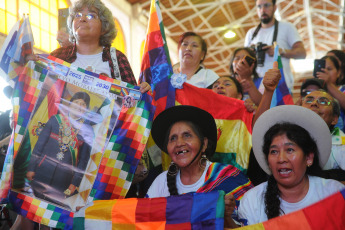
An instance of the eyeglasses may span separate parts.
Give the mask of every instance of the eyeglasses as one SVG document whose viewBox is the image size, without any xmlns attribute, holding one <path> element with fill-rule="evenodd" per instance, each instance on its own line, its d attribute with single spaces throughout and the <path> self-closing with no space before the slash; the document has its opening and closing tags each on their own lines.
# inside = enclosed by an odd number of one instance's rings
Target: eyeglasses
<svg viewBox="0 0 345 230">
<path fill-rule="evenodd" d="M 87 20 L 89 20 L 98 19 L 98 15 L 95 13 L 90 13 L 90 12 L 86 14 L 81 13 L 83 12 L 78 12 L 75 14 L 75 18 L 82 18 L 80 17 L 85 16 Z"/>
<path fill-rule="evenodd" d="M 324 97 L 316 98 L 316 99 L 313 97 L 308 96 L 308 97 L 305 98 L 304 101 L 306 104 L 310 104 L 314 102 L 316 100 L 317 103 L 322 106 L 328 106 L 332 103 L 328 98 Z"/>
<path fill-rule="evenodd" d="M 265 8 L 266 9 L 272 6 L 272 3 L 263 3 L 265 4 L 261 4 L 256 6 L 258 10 L 259 9 Z"/>
</svg>

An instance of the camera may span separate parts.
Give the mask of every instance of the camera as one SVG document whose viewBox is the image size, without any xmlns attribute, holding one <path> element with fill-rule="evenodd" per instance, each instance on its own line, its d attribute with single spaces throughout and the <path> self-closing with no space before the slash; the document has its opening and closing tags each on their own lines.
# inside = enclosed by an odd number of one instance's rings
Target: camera
<svg viewBox="0 0 345 230">
<path fill-rule="evenodd" d="M 265 51 L 267 50 L 262 48 L 268 45 L 267 44 L 260 42 L 256 43 L 258 44 L 252 46 L 253 49 L 255 50 L 257 59 L 257 66 L 261 67 L 264 66 L 265 56 Z"/>
</svg>

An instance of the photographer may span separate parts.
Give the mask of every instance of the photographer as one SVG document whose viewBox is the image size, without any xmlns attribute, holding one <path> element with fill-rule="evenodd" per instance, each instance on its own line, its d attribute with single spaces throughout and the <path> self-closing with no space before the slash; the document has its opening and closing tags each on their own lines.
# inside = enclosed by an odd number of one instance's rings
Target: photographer
<svg viewBox="0 0 345 230">
<path fill-rule="evenodd" d="M 306 52 L 304 46 L 296 28 L 289 22 L 278 21 L 274 18 L 274 14 L 277 8 L 276 4 L 276 0 L 256 0 L 257 13 L 261 23 L 256 27 L 250 29 L 246 35 L 244 46 L 255 48 L 258 62 L 257 72 L 261 78 L 262 78 L 267 70 L 272 68 L 274 60 L 273 59 L 274 50 L 273 43 L 276 41 L 279 46 L 279 51 L 282 58 L 282 62 L 284 70 L 285 82 L 290 90 L 293 86 L 293 78 L 290 67 L 289 59 L 291 58 L 302 59 L 306 57 Z M 259 88 L 259 91 L 263 91 L 262 83 Z"/>
</svg>

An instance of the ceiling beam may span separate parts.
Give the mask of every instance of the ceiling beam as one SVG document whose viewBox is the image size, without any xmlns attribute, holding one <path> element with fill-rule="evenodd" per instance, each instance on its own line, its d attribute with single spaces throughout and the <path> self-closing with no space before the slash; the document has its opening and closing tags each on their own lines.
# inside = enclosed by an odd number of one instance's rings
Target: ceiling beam
<svg viewBox="0 0 345 230">
<path fill-rule="evenodd" d="M 304 7 L 307 21 L 307 26 L 309 39 L 310 47 L 309 45 L 311 57 L 315 59 L 316 56 L 315 45 L 313 30 L 313 26 L 311 17 L 310 6 L 310 1 L 308 0 L 304 0 L 303 3 L 304 3 Z"/>
</svg>

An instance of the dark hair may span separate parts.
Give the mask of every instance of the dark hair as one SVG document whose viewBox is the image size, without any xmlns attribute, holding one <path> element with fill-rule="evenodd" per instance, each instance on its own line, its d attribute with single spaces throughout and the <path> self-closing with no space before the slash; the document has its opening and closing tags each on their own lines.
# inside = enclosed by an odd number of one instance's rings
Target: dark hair
<svg viewBox="0 0 345 230">
<path fill-rule="evenodd" d="M 235 57 L 237 53 L 238 52 L 242 50 L 246 51 L 249 55 L 255 58 L 253 72 L 252 74 L 254 75 L 254 79 L 258 79 L 259 77 L 257 71 L 256 73 L 257 64 L 256 55 L 254 50 L 248 47 L 242 47 L 235 49 L 235 50 L 231 59 L 230 64 L 230 73 L 233 74 L 234 74 L 233 63 Z"/>
<path fill-rule="evenodd" d="M 88 108 L 89 108 L 90 100 L 90 96 L 85 92 L 78 92 L 74 94 L 70 100 L 70 102 L 72 102 L 76 100 L 81 99 L 86 103 L 87 107 Z"/>
<path fill-rule="evenodd" d="M 341 63 L 340 70 L 341 68 L 341 79 L 339 81 L 340 85 L 341 85 L 345 84 L 345 61 L 344 63 L 345 57 L 345 52 L 344 52 L 341 50 L 331 50 L 327 52 L 327 54 L 329 53 L 333 53 L 339 60 Z"/>
<path fill-rule="evenodd" d="M 276 4 L 276 0 L 272 0 L 272 4 L 275 5 Z M 257 1 L 258 0 L 256 0 L 256 1 Z"/>
<path fill-rule="evenodd" d="M 337 59 L 333 56 L 325 56 L 320 59 L 324 60 L 328 60 L 327 59 L 331 60 L 335 67 L 339 72 L 339 70 L 341 71 L 339 63 Z M 339 77 L 336 81 L 336 85 L 340 85 L 341 77 L 343 76 L 339 76 Z"/>
<path fill-rule="evenodd" d="M 288 139 L 296 143 L 302 150 L 305 156 L 311 153 L 314 153 L 314 157 L 312 166 L 306 168 L 306 174 L 311 175 L 324 177 L 323 172 L 319 164 L 319 153 L 316 142 L 310 135 L 309 132 L 300 126 L 290 123 L 280 123 L 273 126 L 265 133 L 264 138 L 264 143 L 262 148 L 265 155 L 266 161 L 268 161 L 268 158 L 270 146 L 274 138 L 277 136 L 285 134 Z M 272 174 L 269 178 L 265 195 L 265 212 L 269 220 L 270 219 L 279 216 L 281 212 L 280 203 L 280 192 L 275 179 Z"/>
<path fill-rule="evenodd" d="M 179 50 L 185 38 L 191 36 L 198 37 L 201 43 L 202 52 L 203 50 L 204 52 L 204 56 L 202 60 L 199 62 L 201 63 L 203 62 L 206 56 L 207 52 L 207 45 L 204 39 L 199 35 L 193 32 L 186 32 L 182 34 L 179 38 L 178 46 L 178 50 Z"/>
<path fill-rule="evenodd" d="M 242 86 L 238 80 L 234 77 L 229 75 L 226 75 L 221 77 L 225 77 L 228 78 L 235 84 L 238 94 L 241 94 L 242 95 L 241 100 L 243 99 L 243 90 Z M 213 87 L 213 85 L 218 81 L 214 82 L 212 85 L 212 89 Z"/>
<path fill-rule="evenodd" d="M 178 195 L 178 192 L 176 186 L 176 174 L 173 175 L 169 174 L 171 166 L 170 165 L 167 175 L 167 183 L 170 195 Z M 185 121 L 181 120 L 180 122 L 182 121 L 187 123 L 192 129 L 195 132 L 201 143 L 201 144 L 200 148 L 199 153 L 203 147 L 203 144 L 205 136 L 202 132 L 202 129 L 197 125 L 191 121 Z M 212 141 L 208 139 L 208 145 L 205 151 L 206 156 L 209 160 L 211 158 L 214 153 L 209 150 L 213 148 L 211 146 L 215 143 L 212 143 Z M 165 141 L 165 146 L 169 145 L 168 144 L 170 132 L 172 128 L 172 127 L 175 123 L 171 125 L 166 134 Z M 168 154 L 167 150 L 167 146 L 164 151 L 166 151 Z"/>
</svg>

